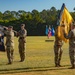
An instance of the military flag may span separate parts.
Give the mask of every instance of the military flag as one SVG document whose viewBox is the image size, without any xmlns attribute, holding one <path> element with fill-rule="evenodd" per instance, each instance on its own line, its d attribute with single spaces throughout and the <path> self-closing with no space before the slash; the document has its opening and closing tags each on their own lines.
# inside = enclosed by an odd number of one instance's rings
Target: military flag
<svg viewBox="0 0 75 75">
<path fill-rule="evenodd" d="M 51 29 L 49 25 L 48 32 L 48 39 L 49 39 L 51 35 L 52 37 Z"/>
<path fill-rule="evenodd" d="M 72 17 L 68 11 L 64 3 L 63 4 L 61 8 L 60 12 L 58 16 L 58 22 L 57 20 L 58 30 L 58 37 L 64 41 L 67 42 L 67 39 L 64 37 L 63 32 L 62 26 L 61 26 L 64 21 L 65 29 L 64 27 L 65 31 L 65 32 L 68 36 L 68 33 L 71 28 L 71 23 L 73 22 L 73 18 Z"/>
<path fill-rule="evenodd" d="M 55 35 L 55 31 L 53 27 L 52 27 L 51 31 L 51 35 L 54 36 Z"/>
<path fill-rule="evenodd" d="M 46 24 L 46 27 L 45 34 L 48 35 L 48 26 Z"/>
</svg>

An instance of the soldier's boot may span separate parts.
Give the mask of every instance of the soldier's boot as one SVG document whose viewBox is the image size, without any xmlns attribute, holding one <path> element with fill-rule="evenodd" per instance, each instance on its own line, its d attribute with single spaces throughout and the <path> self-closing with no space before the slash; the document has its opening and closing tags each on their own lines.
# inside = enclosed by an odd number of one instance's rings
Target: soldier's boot
<svg viewBox="0 0 75 75">
<path fill-rule="evenodd" d="M 55 63 L 55 67 L 58 67 L 58 56 L 59 55 L 55 54 L 55 59 L 54 57 Z"/>
<path fill-rule="evenodd" d="M 20 57 L 20 62 L 24 61 L 22 59 L 22 54 L 20 50 L 19 49 Z"/>
<path fill-rule="evenodd" d="M 58 64 L 55 64 L 55 67 L 58 67 Z"/>
<path fill-rule="evenodd" d="M 58 67 L 58 62 L 59 61 L 55 60 L 55 67 Z"/>
<path fill-rule="evenodd" d="M 60 64 L 61 59 L 62 55 L 62 51 L 63 52 L 61 48 L 60 51 L 58 61 L 58 66 L 61 67 L 62 67 Z"/>
<path fill-rule="evenodd" d="M 12 64 L 11 59 L 12 58 L 8 56 L 8 64 Z"/>
<path fill-rule="evenodd" d="M 58 62 L 55 62 L 55 67 L 59 67 Z"/>
<path fill-rule="evenodd" d="M 11 60 L 10 58 L 8 64 L 12 64 Z"/>
<path fill-rule="evenodd" d="M 60 64 L 60 59 L 61 61 L 60 57 L 58 61 L 58 66 L 61 67 L 62 67 Z"/>
<path fill-rule="evenodd" d="M 60 67 L 62 67 L 59 62 L 58 65 Z"/>
<path fill-rule="evenodd" d="M 23 56 L 23 62 L 25 59 L 25 52 Z"/>
<path fill-rule="evenodd" d="M 22 62 L 24 60 L 21 58 L 20 62 Z"/>
<path fill-rule="evenodd" d="M 19 61 L 22 62 L 24 61 L 23 56 L 20 56 L 21 60 Z"/>
<path fill-rule="evenodd" d="M 75 68 L 75 64 L 72 64 L 72 67 Z"/>
<path fill-rule="evenodd" d="M 73 65 L 68 69 L 75 69 L 75 65 Z"/>
<path fill-rule="evenodd" d="M 23 51 L 21 58 L 21 62 L 23 62 L 25 59 L 25 53 Z"/>
<path fill-rule="evenodd" d="M 13 57 L 11 57 L 11 63 L 13 63 Z"/>
<path fill-rule="evenodd" d="M 75 69 L 75 61 L 73 60 L 71 60 L 71 64 L 72 66 L 68 69 Z"/>
<path fill-rule="evenodd" d="M 21 59 L 20 62 L 23 62 L 25 60 Z"/>
<path fill-rule="evenodd" d="M 25 58 L 23 57 L 22 56 L 20 62 L 23 62 Z"/>
<path fill-rule="evenodd" d="M 11 53 L 11 62 L 13 62 L 13 53 Z"/>
</svg>

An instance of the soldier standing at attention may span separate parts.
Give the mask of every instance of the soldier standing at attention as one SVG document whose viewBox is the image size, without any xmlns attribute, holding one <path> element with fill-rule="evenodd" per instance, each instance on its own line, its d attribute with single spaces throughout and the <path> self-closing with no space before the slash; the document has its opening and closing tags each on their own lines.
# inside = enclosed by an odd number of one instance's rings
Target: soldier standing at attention
<svg viewBox="0 0 75 75">
<path fill-rule="evenodd" d="M 74 69 L 75 67 L 75 21 L 72 26 L 73 28 L 69 33 L 67 37 L 66 33 L 64 34 L 65 38 L 69 39 L 69 54 L 72 67 L 68 68 L 70 69 Z"/>
<path fill-rule="evenodd" d="M 61 67 L 60 63 L 63 50 L 62 52 L 62 48 L 63 42 L 57 35 L 57 31 L 55 31 L 55 39 L 54 48 L 55 60 L 55 67 Z"/>
<path fill-rule="evenodd" d="M 63 41 L 58 37 L 58 33 L 57 29 L 59 28 L 56 28 L 55 33 L 55 39 L 54 48 L 55 60 L 55 67 L 61 67 L 60 63 L 63 51 L 62 49 Z M 64 31 L 65 24 L 64 26 L 64 22 L 63 21 L 61 26 Z"/>
<path fill-rule="evenodd" d="M 6 35 L 6 49 L 8 61 L 8 64 L 12 64 L 13 60 L 13 56 L 14 48 L 14 34 L 13 27 L 11 26 L 9 26 L 8 29 L 3 31 Z"/>
<path fill-rule="evenodd" d="M 18 33 L 19 38 L 18 42 L 19 40 L 19 48 L 20 60 L 21 58 L 20 62 L 23 62 L 25 58 L 25 52 L 26 44 L 26 40 L 27 32 L 25 28 L 25 24 L 21 24 L 21 29 Z"/>
</svg>

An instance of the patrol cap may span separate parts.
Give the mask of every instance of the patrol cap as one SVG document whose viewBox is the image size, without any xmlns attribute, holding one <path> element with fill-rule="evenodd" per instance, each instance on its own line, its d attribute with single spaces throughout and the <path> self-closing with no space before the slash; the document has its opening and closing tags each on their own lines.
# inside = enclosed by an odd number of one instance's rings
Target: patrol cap
<svg viewBox="0 0 75 75">
<path fill-rule="evenodd" d="M 22 24 L 20 25 L 25 27 L 25 24 Z"/>
<path fill-rule="evenodd" d="M 13 28 L 13 26 L 9 26 L 8 28 Z"/>
</svg>

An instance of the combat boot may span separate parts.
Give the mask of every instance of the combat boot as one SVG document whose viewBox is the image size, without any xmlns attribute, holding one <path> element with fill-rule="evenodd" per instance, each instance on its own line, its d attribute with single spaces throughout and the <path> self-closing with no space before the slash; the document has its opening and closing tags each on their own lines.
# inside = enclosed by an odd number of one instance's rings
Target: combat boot
<svg viewBox="0 0 75 75">
<path fill-rule="evenodd" d="M 71 65 L 73 66 L 68 69 L 75 69 L 75 65 Z"/>
</svg>

